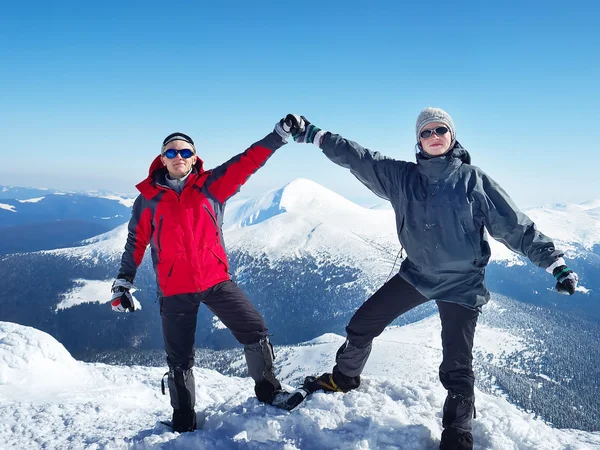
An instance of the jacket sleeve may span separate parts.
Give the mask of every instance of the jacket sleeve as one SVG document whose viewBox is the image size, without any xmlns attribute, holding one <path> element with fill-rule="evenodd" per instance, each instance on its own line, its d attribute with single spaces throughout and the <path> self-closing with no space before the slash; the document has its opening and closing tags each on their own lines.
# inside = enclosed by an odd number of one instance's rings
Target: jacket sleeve
<svg viewBox="0 0 600 450">
<path fill-rule="evenodd" d="M 482 192 L 481 207 L 486 227 L 491 236 L 505 245 L 511 250 L 530 259 L 536 266 L 546 269 L 559 258 L 563 256 L 563 252 L 556 249 L 552 240 L 538 230 L 534 222 L 525 214 L 521 212 L 506 192 L 491 178 L 487 174 L 481 173 L 481 182 Z"/>
<path fill-rule="evenodd" d="M 242 153 L 232 158 L 228 161 L 212 170 L 206 181 L 206 185 L 209 191 L 220 203 L 224 203 L 231 197 L 238 192 L 241 187 L 249 178 L 253 174 L 273 155 L 275 150 L 287 143 L 277 133 L 273 132 L 261 140 L 255 143 Z"/>
<path fill-rule="evenodd" d="M 345 139 L 339 135 L 327 133 L 323 136 L 320 147 L 323 152 L 331 161 L 340 166 L 349 169 L 353 175 L 374 193 L 380 197 L 389 200 L 396 197 L 401 185 L 401 176 L 407 163 L 382 156 L 380 153 L 371 151 L 350 140 Z"/>
<path fill-rule="evenodd" d="M 138 268 L 142 261 L 146 248 L 150 242 L 151 234 L 151 225 L 152 215 L 149 207 L 144 207 L 145 200 L 140 194 L 135 201 L 132 210 L 132 216 L 128 225 L 128 234 L 123 255 L 122 254 L 120 270 L 117 278 L 125 278 L 133 282 Z"/>
</svg>

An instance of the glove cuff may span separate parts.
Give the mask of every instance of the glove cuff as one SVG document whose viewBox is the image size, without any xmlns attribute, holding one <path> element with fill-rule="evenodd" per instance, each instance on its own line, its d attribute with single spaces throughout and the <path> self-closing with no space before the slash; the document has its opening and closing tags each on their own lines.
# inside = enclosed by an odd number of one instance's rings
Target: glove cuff
<svg viewBox="0 0 600 450">
<path fill-rule="evenodd" d="M 565 258 L 560 257 L 546 269 L 547 272 L 551 274 L 553 274 L 554 271 L 557 267 L 565 265 L 566 267 L 566 263 L 564 259 Z"/>
<path fill-rule="evenodd" d="M 313 144 L 320 148 L 324 136 L 327 132 L 319 129 L 317 133 L 314 135 Z"/>
<path fill-rule="evenodd" d="M 112 291 L 114 292 L 121 289 L 118 288 L 122 288 L 128 290 L 129 290 L 133 288 L 133 283 L 126 279 L 121 278 L 117 278 L 113 283 L 112 287 Z"/>
<path fill-rule="evenodd" d="M 570 269 L 565 265 L 557 267 L 553 270 L 553 275 L 556 280 L 560 282 L 567 278 L 570 273 L 572 273 L 572 270 Z"/>
<path fill-rule="evenodd" d="M 287 141 L 287 140 L 291 135 L 291 133 L 284 130 L 280 122 L 279 122 L 275 124 L 274 132 L 277 133 L 286 143 Z"/>
</svg>

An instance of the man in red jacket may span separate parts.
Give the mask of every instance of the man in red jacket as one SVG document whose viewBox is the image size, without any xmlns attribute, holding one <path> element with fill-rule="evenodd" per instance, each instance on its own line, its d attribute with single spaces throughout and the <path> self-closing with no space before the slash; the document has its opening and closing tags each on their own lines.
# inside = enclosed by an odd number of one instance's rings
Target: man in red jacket
<svg viewBox="0 0 600 450">
<path fill-rule="evenodd" d="M 260 401 L 285 408 L 286 395 L 273 371 L 273 348 L 267 337 L 268 331 L 263 318 L 244 293 L 230 277 L 221 228 L 225 202 L 235 194 L 251 175 L 265 163 L 290 135 L 290 123 L 282 119 L 272 132 L 240 154 L 214 169 L 205 171 L 192 139 L 183 133 L 174 133 L 166 137 L 161 148 L 161 154 L 154 159 L 147 178 L 136 186 L 141 193 L 134 203 L 125 250 L 122 257 L 120 271 L 113 285 L 112 308 L 117 312 L 134 311 L 135 305 L 129 291 L 148 244 L 150 244 L 152 260 L 157 279 L 163 333 L 169 369 L 168 384 L 173 412 L 172 427 L 177 432 L 191 431 L 196 428 L 194 375 L 192 369 L 194 362 L 194 345 L 198 308 L 202 302 L 229 328 L 235 337 L 244 347 L 249 374 L 255 381 L 255 394 Z"/>
</svg>

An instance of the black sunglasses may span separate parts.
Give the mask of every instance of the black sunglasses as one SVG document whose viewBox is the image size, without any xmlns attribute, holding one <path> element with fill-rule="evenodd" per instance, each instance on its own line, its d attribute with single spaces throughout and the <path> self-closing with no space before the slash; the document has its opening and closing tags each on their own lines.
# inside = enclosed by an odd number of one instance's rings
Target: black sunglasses
<svg viewBox="0 0 600 450">
<path fill-rule="evenodd" d="M 169 159 L 173 159 L 179 154 L 183 159 L 187 159 L 193 156 L 194 152 L 190 149 L 184 149 L 178 150 L 170 148 L 171 149 L 167 149 L 164 153 L 164 156 Z"/>
<path fill-rule="evenodd" d="M 426 139 L 430 138 L 434 132 L 437 136 L 441 136 L 447 133 L 450 130 L 446 127 L 444 126 L 440 126 L 433 129 L 430 129 L 421 131 L 420 136 L 421 138 Z"/>
</svg>

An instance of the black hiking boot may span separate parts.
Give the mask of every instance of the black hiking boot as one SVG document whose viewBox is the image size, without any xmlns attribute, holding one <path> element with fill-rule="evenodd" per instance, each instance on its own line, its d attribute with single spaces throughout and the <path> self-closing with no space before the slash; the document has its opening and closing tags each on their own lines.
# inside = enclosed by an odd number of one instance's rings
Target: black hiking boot
<svg viewBox="0 0 600 450">
<path fill-rule="evenodd" d="M 289 392 L 283 389 L 278 382 L 278 386 L 273 385 L 271 382 L 265 379 L 260 382 L 255 384 L 255 393 L 258 400 L 276 407 L 287 410 L 292 410 L 303 401 L 306 396 L 306 392 L 299 390 L 293 392 Z"/>
<path fill-rule="evenodd" d="M 172 427 L 173 431 L 181 433 L 186 432 L 191 432 L 195 430 L 197 426 L 196 419 L 196 414 L 194 410 L 182 409 L 173 409 Z"/>
<path fill-rule="evenodd" d="M 473 450 L 473 438 L 472 433 L 469 432 L 463 433 L 453 428 L 448 428 L 443 431 L 440 446 L 440 450 Z"/>
</svg>

